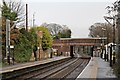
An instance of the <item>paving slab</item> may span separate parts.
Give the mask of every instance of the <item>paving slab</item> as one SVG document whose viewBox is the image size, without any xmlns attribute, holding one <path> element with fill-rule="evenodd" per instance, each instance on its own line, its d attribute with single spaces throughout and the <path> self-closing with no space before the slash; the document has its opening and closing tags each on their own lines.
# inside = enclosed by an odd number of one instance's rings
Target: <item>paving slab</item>
<svg viewBox="0 0 120 80">
<path fill-rule="evenodd" d="M 97 61 L 95 57 L 94 57 L 92 58 L 91 58 L 90 62 L 88 64 L 85 68 L 80 74 L 77 78 L 79 79 L 80 78 L 96 78 L 97 70 Z"/>
<path fill-rule="evenodd" d="M 113 79 L 117 77 L 113 74 L 113 71 L 111 67 L 109 66 L 109 62 L 104 61 L 104 60 L 99 57 L 92 57 L 90 61 L 83 71 L 82 70 L 82 74 L 81 72 L 79 76 L 78 76 L 76 80 L 83 79 L 90 79 L 91 78 L 93 80 L 107 78 L 105 79 L 109 78 L 113 78 Z"/>
<path fill-rule="evenodd" d="M 113 69 L 109 66 L 109 62 L 107 62 L 100 58 L 97 58 L 98 65 L 98 69 L 97 78 L 116 78 L 116 77 L 113 73 Z"/>
</svg>

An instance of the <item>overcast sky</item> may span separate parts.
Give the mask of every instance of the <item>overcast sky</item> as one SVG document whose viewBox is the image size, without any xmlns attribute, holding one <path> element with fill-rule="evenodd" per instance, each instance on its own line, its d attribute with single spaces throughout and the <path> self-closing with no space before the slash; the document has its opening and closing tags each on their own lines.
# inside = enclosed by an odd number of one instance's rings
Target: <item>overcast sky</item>
<svg viewBox="0 0 120 80">
<path fill-rule="evenodd" d="M 29 15 L 29 25 L 32 25 L 33 13 L 35 16 L 35 23 L 36 25 L 40 25 L 45 22 L 48 23 L 55 23 L 63 25 L 67 25 L 72 31 L 72 37 L 82 38 L 83 37 L 88 37 L 89 31 L 89 27 L 93 24 L 99 22 L 105 22 L 104 18 L 102 17 L 108 12 L 105 10 L 106 6 L 110 5 L 116 0 L 27 0 L 26 3 L 28 3 Z"/>
</svg>

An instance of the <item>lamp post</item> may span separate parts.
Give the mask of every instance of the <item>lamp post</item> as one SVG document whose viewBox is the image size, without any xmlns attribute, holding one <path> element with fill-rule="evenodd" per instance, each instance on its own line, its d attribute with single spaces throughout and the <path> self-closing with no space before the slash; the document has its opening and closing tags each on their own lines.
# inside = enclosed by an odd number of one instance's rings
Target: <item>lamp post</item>
<svg viewBox="0 0 120 80">
<path fill-rule="evenodd" d="M 103 44 L 102 47 L 103 51 L 102 52 L 104 51 L 105 41 L 105 33 L 106 29 L 104 28 L 102 28 L 103 32 L 103 40 L 102 38 L 103 42 L 102 40 Z M 106 61 L 106 53 L 104 53 L 104 58 Z"/>
</svg>

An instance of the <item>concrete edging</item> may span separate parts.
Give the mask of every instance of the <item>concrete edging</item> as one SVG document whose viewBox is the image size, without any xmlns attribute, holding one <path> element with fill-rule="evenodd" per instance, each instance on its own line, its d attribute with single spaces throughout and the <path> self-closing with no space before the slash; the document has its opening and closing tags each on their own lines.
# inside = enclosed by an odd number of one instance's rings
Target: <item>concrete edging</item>
<svg viewBox="0 0 120 80">
<path fill-rule="evenodd" d="M 96 79 L 97 78 L 97 74 L 98 64 L 96 58 L 94 56 L 92 59 L 92 56 L 88 64 L 83 70 L 80 74 L 76 79 L 77 80 L 77 78 L 92 78 Z M 83 77 L 83 75 L 84 75 L 84 76 Z"/>
<path fill-rule="evenodd" d="M 90 66 L 91 60 L 93 58 L 91 58 L 88 64 L 83 70 L 77 78 L 81 78 L 79 77 L 84 73 L 82 72 L 86 72 L 85 71 L 88 66 L 89 64 Z"/>
</svg>

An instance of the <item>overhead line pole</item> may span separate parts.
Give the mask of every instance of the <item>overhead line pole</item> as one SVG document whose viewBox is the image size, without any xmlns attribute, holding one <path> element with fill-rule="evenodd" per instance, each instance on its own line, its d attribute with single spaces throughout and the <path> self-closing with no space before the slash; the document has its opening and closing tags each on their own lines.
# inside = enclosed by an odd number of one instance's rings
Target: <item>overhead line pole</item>
<svg viewBox="0 0 120 80">
<path fill-rule="evenodd" d="M 33 28 L 35 25 L 35 11 L 33 14 Z"/>
<path fill-rule="evenodd" d="M 113 63 L 114 64 L 116 59 L 115 58 L 115 54 L 116 56 L 115 51 L 115 23 L 116 17 L 112 16 L 114 17 L 110 17 L 104 16 L 104 18 L 111 26 L 112 24 L 113 30 L 113 36 L 112 34 L 113 38 L 113 41 L 112 39 L 113 45 L 111 43 L 110 48 L 110 65 L 111 67 Z M 113 20 L 113 24 L 108 21 L 108 19 L 112 19 Z M 112 59 L 113 57 L 113 61 Z"/>
<path fill-rule="evenodd" d="M 28 4 L 26 4 L 26 31 L 28 31 Z"/>
<path fill-rule="evenodd" d="M 119 61 L 118 61 L 120 64 L 120 58 L 119 60 L 120 56 L 120 1 L 118 1 L 118 4 L 117 13 L 118 11 L 116 23 L 117 31 L 117 50 L 118 48 L 117 52 Z"/>
</svg>

